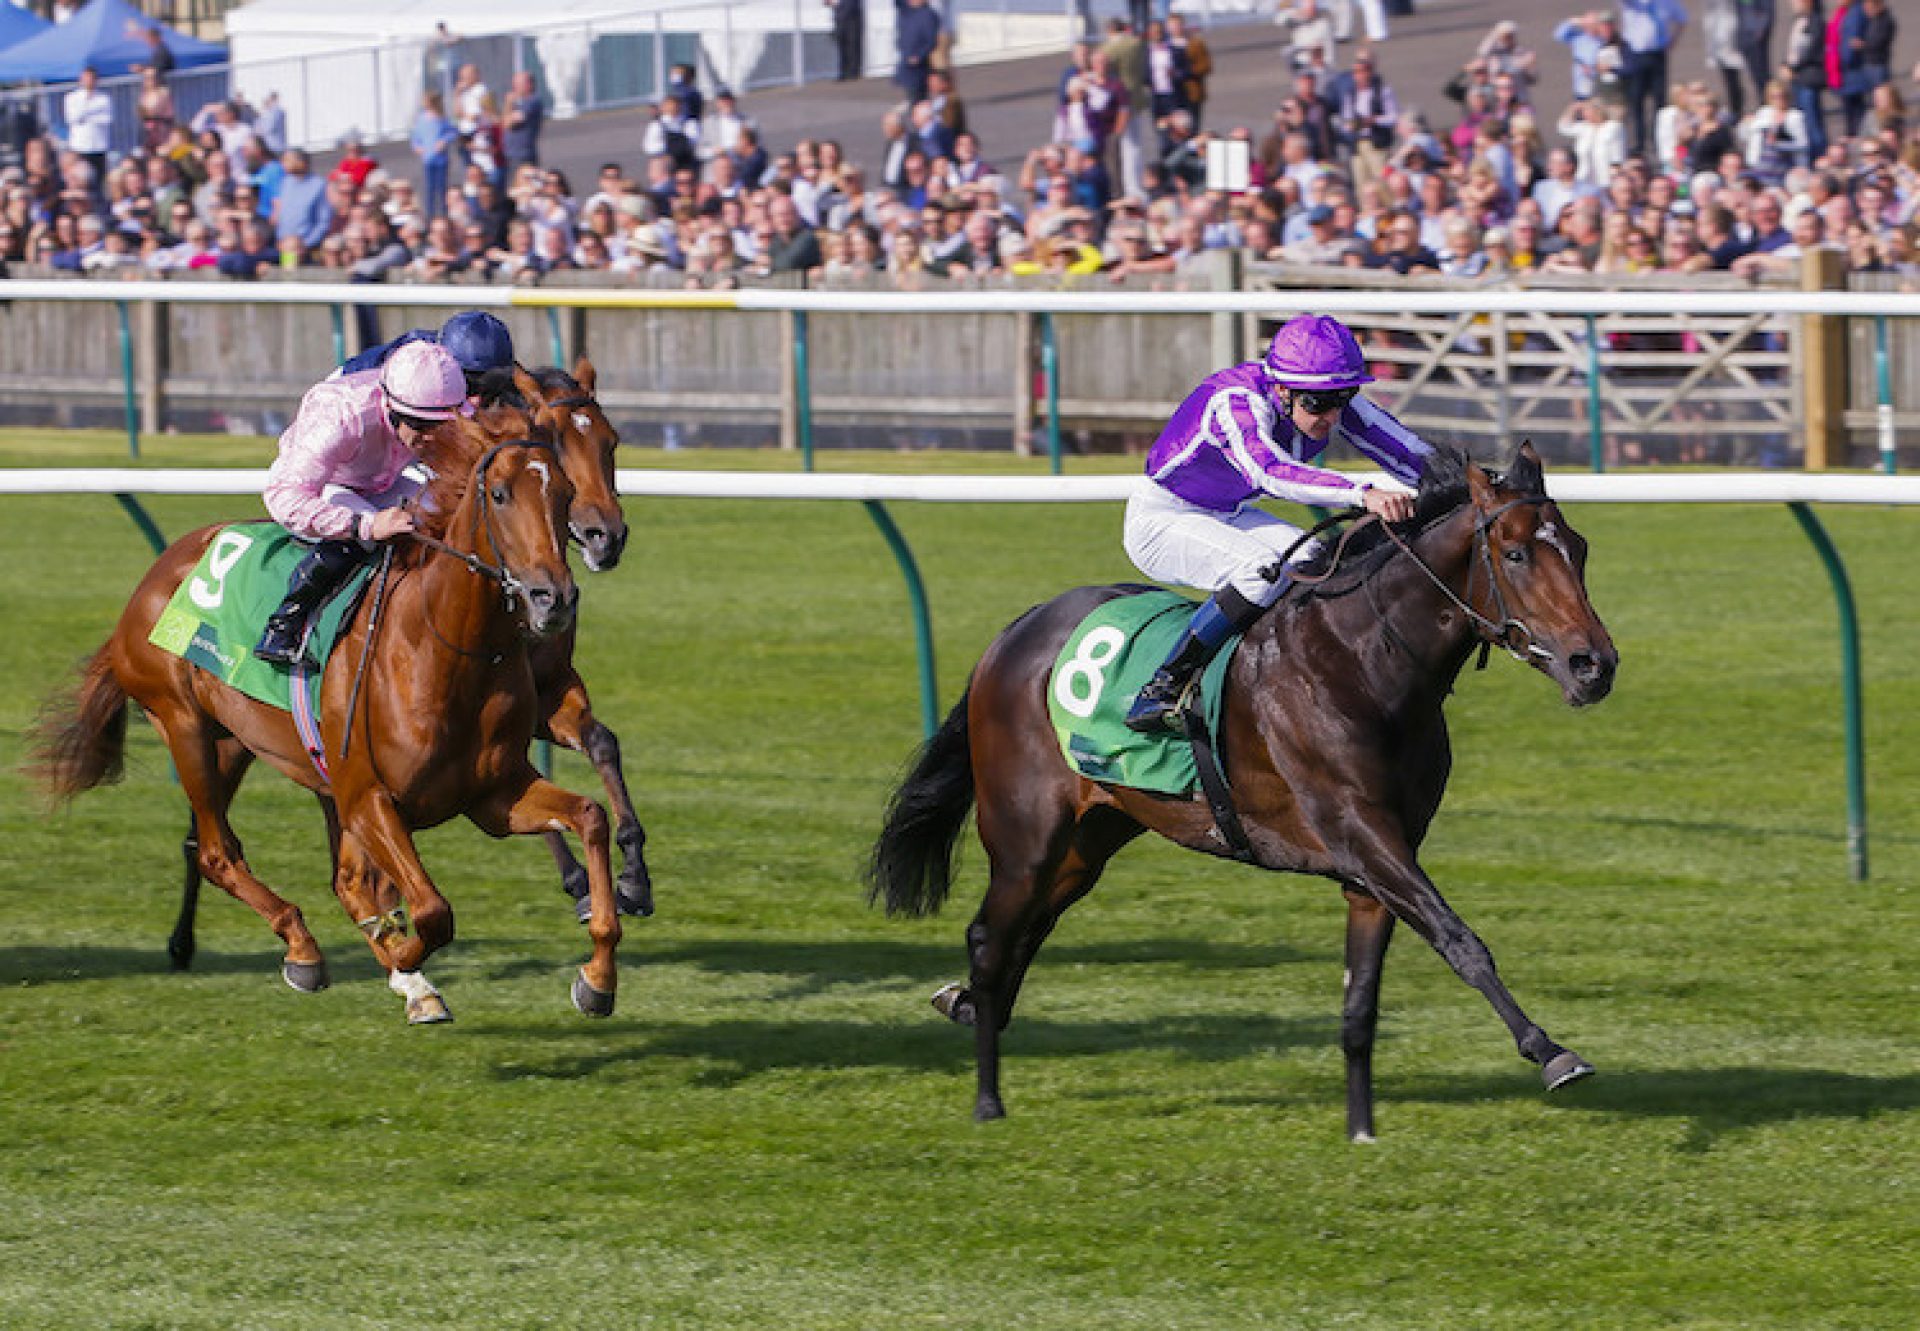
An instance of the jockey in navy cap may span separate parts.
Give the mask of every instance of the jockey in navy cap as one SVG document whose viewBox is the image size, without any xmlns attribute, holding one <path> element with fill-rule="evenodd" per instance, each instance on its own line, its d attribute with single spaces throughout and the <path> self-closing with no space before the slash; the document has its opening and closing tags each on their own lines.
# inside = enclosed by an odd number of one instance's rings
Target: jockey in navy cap
<svg viewBox="0 0 1920 1331">
<path fill-rule="evenodd" d="M 515 359 L 511 336 L 505 325 L 493 315 L 482 311 L 464 311 L 449 318 L 439 330 L 415 329 L 390 342 L 370 348 L 349 359 L 340 367 L 340 373 L 349 375 L 364 370 L 379 368 L 400 346 L 419 341 L 436 342 L 452 354 L 466 376 L 470 396 L 478 392 L 482 378 L 492 371 L 511 369 Z"/>
<path fill-rule="evenodd" d="M 1265 496 L 1325 507 L 1356 506 L 1394 522 L 1413 516 L 1411 495 L 1364 484 L 1313 463 L 1336 438 L 1348 443 L 1405 486 L 1416 487 L 1433 449 L 1382 409 L 1357 394 L 1372 378 L 1352 332 L 1332 316 L 1308 315 L 1292 319 L 1277 332 L 1264 359 L 1230 367 L 1207 378 L 1182 402 L 1148 455 L 1147 478 L 1128 505 L 1123 537 L 1128 556 L 1151 578 L 1209 592 L 1173 651 L 1133 702 L 1125 722 L 1138 731 L 1175 727 L 1179 701 L 1194 677 L 1234 633 L 1243 631 L 1282 594 L 1290 579 L 1280 559 L 1301 535 L 1300 529 L 1254 506 Z"/>
</svg>

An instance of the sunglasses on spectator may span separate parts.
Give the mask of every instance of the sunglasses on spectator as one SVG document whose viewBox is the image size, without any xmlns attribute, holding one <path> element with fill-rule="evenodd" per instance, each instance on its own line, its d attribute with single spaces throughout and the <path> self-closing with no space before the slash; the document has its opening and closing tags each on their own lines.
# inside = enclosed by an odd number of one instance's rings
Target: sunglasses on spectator
<svg viewBox="0 0 1920 1331">
<path fill-rule="evenodd" d="M 1294 401 L 1310 415 L 1324 415 L 1343 410 L 1357 395 L 1357 388 L 1350 387 L 1336 390 L 1296 390 L 1293 395 Z"/>
</svg>

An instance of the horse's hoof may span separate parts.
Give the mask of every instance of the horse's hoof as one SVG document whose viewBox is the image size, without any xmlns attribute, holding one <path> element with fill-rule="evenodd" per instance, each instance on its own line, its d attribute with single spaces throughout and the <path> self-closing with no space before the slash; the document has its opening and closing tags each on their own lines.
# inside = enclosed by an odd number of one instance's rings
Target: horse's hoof
<svg viewBox="0 0 1920 1331">
<path fill-rule="evenodd" d="M 574 899 L 573 908 L 578 923 L 585 925 L 591 920 L 591 902 L 588 896 L 582 895 Z"/>
<path fill-rule="evenodd" d="M 616 907 L 620 914 L 644 918 L 652 915 L 655 911 L 650 882 L 642 870 L 639 876 L 631 878 L 624 875 L 616 882 Z"/>
<path fill-rule="evenodd" d="M 1544 1085 L 1548 1091 L 1554 1091 L 1593 1075 L 1595 1068 L 1572 1051 L 1563 1050 L 1546 1064 L 1542 1073 Z"/>
<path fill-rule="evenodd" d="M 997 1097 L 982 1097 L 976 1104 L 973 1115 L 976 1122 L 987 1122 L 1006 1118 L 1005 1107 Z"/>
<path fill-rule="evenodd" d="M 564 891 L 578 903 L 583 903 L 587 900 L 590 888 L 590 882 L 587 870 L 577 863 L 562 872 L 562 886 Z"/>
<path fill-rule="evenodd" d="M 316 993 L 329 988 L 330 978 L 327 966 L 324 960 L 312 962 L 284 961 L 282 970 L 283 978 L 290 988 L 303 993 Z"/>
<path fill-rule="evenodd" d="M 421 1025 L 451 1022 L 453 1017 L 444 1000 L 437 992 L 408 999 L 406 1006 L 406 1014 L 409 1024 Z"/>
<path fill-rule="evenodd" d="M 590 984 L 583 970 L 575 976 L 572 987 L 572 1000 L 579 1012 L 590 1017 L 608 1017 L 613 1013 L 615 1004 L 615 992 L 603 991 Z"/>
<path fill-rule="evenodd" d="M 952 1021 L 965 1026 L 973 1026 L 975 1021 L 975 1009 L 971 997 L 960 983 L 950 983 L 934 993 L 930 1001 L 935 1010 Z"/>
</svg>

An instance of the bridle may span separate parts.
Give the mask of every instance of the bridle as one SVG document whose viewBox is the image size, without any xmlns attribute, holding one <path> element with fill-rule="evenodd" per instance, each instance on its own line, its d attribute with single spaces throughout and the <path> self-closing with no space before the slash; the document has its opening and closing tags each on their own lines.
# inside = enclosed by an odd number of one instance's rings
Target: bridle
<svg viewBox="0 0 1920 1331">
<path fill-rule="evenodd" d="M 1435 587 L 1469 619 L 1481 644 L 1480 667 L 1484 667 L 1488 650 L 1496 645 L 1514 659 L 1524 664 L 1554 660 L 1553 653 L 1540 645 L 1527 622 L 1510 612 L 1498 578 L 1491 550 L 1490 529 L 1505 514 L 1517 508 L 1551 502 L 1545 494 L 1516 498 L 1477 518 L 1473 530 L 1475 552 L 1469 568 L 1465 597 L 1455 593 L 1390 524 L 1381 524 L 1390 541 L 1415 564 Z M 1496 617 L 1491 619 L 1474 609 L 1470 602 L 1478 572 L 1484 566 Z"/>
<path fill-rule="evenodd" d="M 512 611 L 525 591 L 525 585 L 508 570 L 502 557 L 500 564 L 487 563 L 476 551 L 482 534 L 497 557 L 502 549 L 494 528 L 493 505 L 487 485 L 487 472 L 492 462 L 503 450 L 514 447 L 543 450 L 554 457 L 554 466 L 559 465 L 554 445 L 530 438 L 499 442 L 489 448 L 475 467 L 473 484 L 477 487 L 478 503 L 474 520 L 475 552 L 462 551 L 441 540 L 422 533 L 411 533 L 412 539 L 434 551 L 451 557 L 463 563 L 470 572 L 498 583 L 502 590 L 507 610 Z"/>
</svg>

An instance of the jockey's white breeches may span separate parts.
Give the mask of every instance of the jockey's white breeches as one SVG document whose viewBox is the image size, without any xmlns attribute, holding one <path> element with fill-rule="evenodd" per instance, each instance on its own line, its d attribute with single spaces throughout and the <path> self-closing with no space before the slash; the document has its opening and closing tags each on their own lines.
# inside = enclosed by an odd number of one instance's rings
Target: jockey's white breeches
<svg viewBox="0 0 1920 1331">
<path fill-rule="evenodd" d="M 1123 547 L 1136 566 L 1151 579 L 1212 593 L 1230 585 L 1249 602 L 1264 607 L 1275 602 L 1282 587 L 1267 576 L 1302 533 L 1300 529 L 1250 504 L 1228 513 L 1191 504 L 1152 482 L 1140 486 L 1127 505 L 1123 534 Z M 1319 541 L 1309 541 L 1294 554 L 1293 563 L 1311 557 L 1319 549 Z"/>
</svg>

